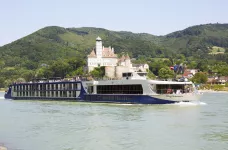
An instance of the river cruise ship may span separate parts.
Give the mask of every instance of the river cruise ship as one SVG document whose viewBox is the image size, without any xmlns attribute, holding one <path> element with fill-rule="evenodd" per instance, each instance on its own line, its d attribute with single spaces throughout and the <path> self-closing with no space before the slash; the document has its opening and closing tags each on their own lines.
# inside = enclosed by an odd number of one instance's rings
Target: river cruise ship
<svg viewBox="0 0 228 150">
<path fill-rule="evenodd" d="M 82 80 L 60 80 L 37 81 L 22 83 L 15 83 L 9 86 L 9 87 L 5 94 L 5 99 L 22 100 L 63 100 L 76 101 L 89 102 L 112 103 L 149 104 L 164 104 L 180 102 L 187 102 L 198 101 L 200 95 L 192 82 L 184 81 L 181 82 L 175 81 L 147 80 L 147 72 L 127 72 L 122 75 L 123 76 L 121 80 L 94 80 L 90 81 Z"/>
</svg>

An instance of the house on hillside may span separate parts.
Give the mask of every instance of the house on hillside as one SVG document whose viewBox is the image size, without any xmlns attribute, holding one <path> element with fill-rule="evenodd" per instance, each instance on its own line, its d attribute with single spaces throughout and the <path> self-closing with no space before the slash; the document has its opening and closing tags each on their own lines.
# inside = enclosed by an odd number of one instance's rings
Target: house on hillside
<svg viewBox="0 0 228 150">
<path fill-rule="evenodd" d="M 225 85 L 226 82 L 227 84 L 228 80 L 228 76 L 223 76 L 219 77 L 212 77 L 208 78 L 207 84 L 218 84 Z"/>
<path fill-rule="evenodd" d="M 147 72 L 148 69 L 149 71 L 149 65 L 147 64 L 133 64 L 132 68 L 134 71 L 138 71 Z"/>
<path fill-rule="evenodd" d="M 226 82 L 228 82 L 228 77 L 226 76 L 220 76 L 222 77 L 218 77 L 217 82 L 217 84 L 220 84 L 225 85 Z"/>
<path fill-rule="evenodd" d="M 217 79 L 216 79 L 213 77 L 209 77 L 207 81 L 207 84 L 217 84 Z"/>
<path fill-rule="evenodd" d="M 185 69 L 184 74 L 183 72 L 183 77 L 188 78 L 188 79 L 193 77 L 195 74 L 199 72 L 199 69 Z"/>
</svg>

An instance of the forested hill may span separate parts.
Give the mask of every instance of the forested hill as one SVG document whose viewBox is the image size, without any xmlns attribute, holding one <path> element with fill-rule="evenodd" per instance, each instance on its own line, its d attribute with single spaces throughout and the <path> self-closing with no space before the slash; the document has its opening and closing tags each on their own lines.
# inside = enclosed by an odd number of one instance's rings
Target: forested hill
<svg viewBox="0 0 228 150">
<path fill-rule="evenodd" d="M 124 52 L 128 52 L 130 56 L 136 58 L 141 55 L 149 57 L 167 57 L 171 55 L 171 53 L 182 53 L 186 56 L 190 56 L 198 54 L 204 55 L 205 53 L 209 53 L 208 47 L 216 46 L 228 48 L 228 24 L 208 24 L 206 25 L 202 25 L 190 27 L 184 30 L 175 32 L 164 36 L 155 36 L 144 33 L 120 32 L 110 31 L 105 29 L 84 27 L 85 28 L 65 28 L 54 26 L 43 28 L 34 33 L 2 47 L 0 47 L 0 55 L 2 60 L 6 66 L 14 66 L 19 64 L 29 69 L 33 69 L 37 67 L 38 64 L 47 63 L 51 60 L 55 60 L 59 58 L 67 58 L 80 56 L 81 57 L 85 57 L 95 45 L 95 40 L 97 36 L 101 37 L 105 46 L 109 46 L 110 45 L 114 47 L 116 53 Z"/>
<path fill-rule="evenodd" d="M 13 66 L 19 64 L 24 66 L 24 62 L 31 62 L 28 64 L 35 64 L 34 69 L 38 63 L 47 63 L 51 60 L 55 60 L 59 58 L 67 58 L 80 56 L 81 57 L 85 57 L 91 50 L 95 45 L 95 41 L 98 35 L 102 38 L 104 46 L 108 46 L 110 45 L 114 47 L 116 53 L 125 52 L 129 52 L 135 57 L 140 55 L 151 56 L 155 57 L 154 51 L 160 48 L 156 46 L 156 43 L 159 42 L 159 38 L 155 36 L 148 34 L 143 33 L 141 34 L 136 34 L 129 32 L 118 32 L 110 31 L 105 29 L 97 28 L 65 28 L 54 26 L 46 27 L 37 31 L 37 32 L 31 34 L 10 44 L 0 47 L 0 53 L 1 57 L 5 62 L 5 66 Z"/>
<path fill-rule="evenodd" d="M 210 49 L 207 48 L 215 46 L 219 47 L 226 48 L 228 47 L 228 24 L 207 24 L 205 25 L 201 25 L 190 27 L 181 31 L 174 32 L 165 36 L 161 42 L 162 45 L 172 49 L 174 50 L 178 50 L 178 52 L 182 53 L 186 56 L 190 56 L 196 54 L 204 55 L 210 52 Z"/>
<path fill-rule="evenodd" d="M 70 64 L 71 68 L 70 71 L 65 71 L 65 75 L 70 72 L 74 74 L 73 70 L 86 64 L 86 57 L 95 45 L 95 40 L 98 35 L 102 38 L 104 46 L 111 46 L 115 48 L 115 53 L 119 54 L 126 51 L 131 57 L 138 58 L 172 58 L 179 57 L 178 53 L 187 58 L 191 58 L 192 55 L 197 60 L 201 60 L 204 58 L 208 58 L 228 62 L 228 56 L 226 55 L 228 44 L 228 24 L 207 24 L 205 25 L 201 25 L 195 26 L 163 36 L 156 36 L 145 33 L 135 33 L 123 31 L 117 32 L 99 28 L 86 27 L 80 28 L 64 28 L 56 26 L 45 27 L 29 35 L 4 46 L 0 47 L 0 67 L 1 69 L 0 74 L 4 79 L 0 79 L 0 88 L 1 86 L 1 80 L 5 80 L 9 78 L 15 79 L 22 76 L 23 77 L 32 74 L 31 77 L 40 73 L 42 75 L 40 68 L 44 66 L 55 65 L 60 68 L 59 64 Z M 216 52 L 224 54 L 222 56 L 217 54 Z M 56 64 L 54 62 L 56 61 L 60 61 Z M 213 57 L 210 53 L 214 54 Z"/>
</svg>

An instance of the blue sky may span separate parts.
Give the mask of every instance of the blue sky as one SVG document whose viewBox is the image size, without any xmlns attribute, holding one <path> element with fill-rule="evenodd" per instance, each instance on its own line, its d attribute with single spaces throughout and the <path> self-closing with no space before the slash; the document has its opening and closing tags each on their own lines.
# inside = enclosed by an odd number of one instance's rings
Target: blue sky
<svg viewBox="0 0 228 150">
<path fill-rule="evenodd" d="M 117 31 L 131 31 L 137 33 L 143 32 L 158 35 L 163 35 L 195 25 L 210 23 L 228 23 L 228 0 L 152 0 L 0 0 L 0 46 L 11 42 L 32 33 L 41 28 L 54 25 L 64 27 L 99 27 Z"/>
</svg>

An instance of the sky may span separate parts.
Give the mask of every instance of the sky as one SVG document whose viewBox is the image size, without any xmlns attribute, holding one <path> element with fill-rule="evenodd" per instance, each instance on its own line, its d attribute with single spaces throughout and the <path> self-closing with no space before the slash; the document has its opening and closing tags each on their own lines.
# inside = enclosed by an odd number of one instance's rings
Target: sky
<svg viewBox="0 0 228 150">
<path fill-rule="evenodd" d="M 165 35 L 172 32 L 185 29 L 190 26 L 211 23 L 228 23 L 228 0 L 0 0 L 0 46 L 4 45 L 21 38 L 38 30 L 44 27 L 49 26 L 74 27 L 97 27 L 117 31 L 130 31 L 136 33 L 147 33 L 155 35 Z"/>
</svg>

